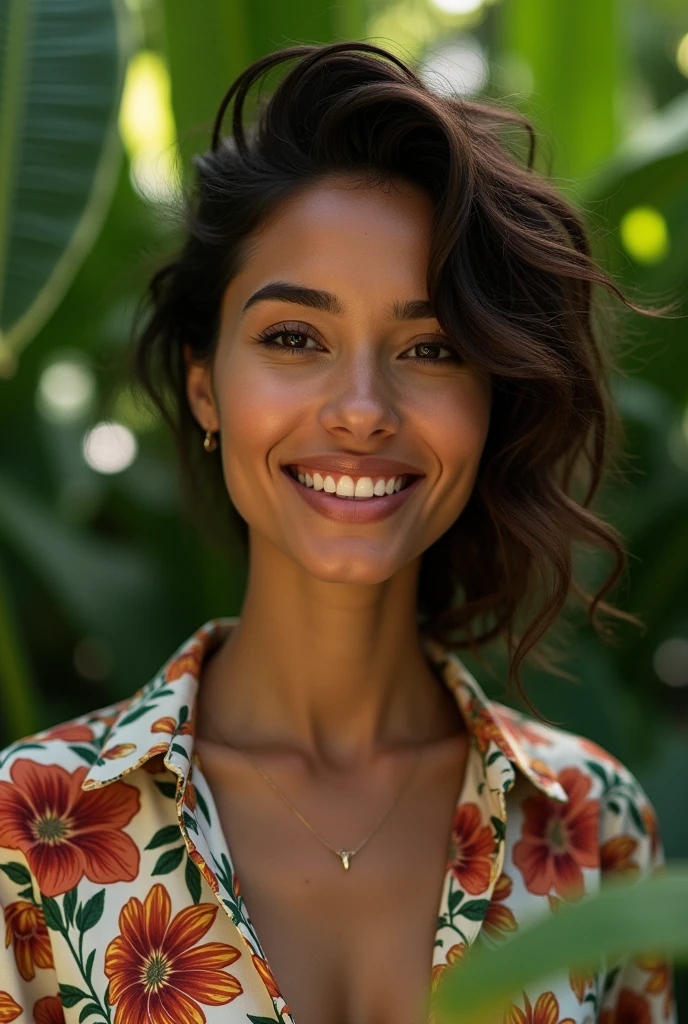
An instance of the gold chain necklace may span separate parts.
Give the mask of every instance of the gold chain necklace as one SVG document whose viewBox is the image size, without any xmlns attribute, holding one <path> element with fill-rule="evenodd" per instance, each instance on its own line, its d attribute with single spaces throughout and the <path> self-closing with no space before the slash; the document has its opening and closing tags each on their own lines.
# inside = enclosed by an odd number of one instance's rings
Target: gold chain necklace
<svg viewBox="0 0 688 1024">
<path fill-rule="evenodd" d="M 232 748 L 242 754 L 265 779 L 273 789 L 299 819 L 320 842 L 339 857 L 344 869 L 348 871 L 350 860 L 368 841 L 380 827 L 396 805 L 402 795 L 407 789 L 420 761 L 422 750 L 418 752 L 413 767 L 401 788 L 389 806 L 370 832 L 366 836 L 354 849 L 347 850 L 334 848 L 323 838 L 317 830 L 312 827 L 265 771 L 244 751 L 239 748 Z"/>
</svg>

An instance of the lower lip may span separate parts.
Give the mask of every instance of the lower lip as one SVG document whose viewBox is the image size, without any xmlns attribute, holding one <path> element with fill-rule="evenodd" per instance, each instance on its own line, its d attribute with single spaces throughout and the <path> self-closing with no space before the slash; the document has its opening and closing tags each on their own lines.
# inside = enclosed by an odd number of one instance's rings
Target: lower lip
<svg viewBox="0 0 688 1024">
<path fill-rule="evenodd" d="M 300 484 L 285 467 L 282 472 L 304 501 L 323 517 L 343 523 L 354 524 L 366 524 L 380 521 L 390 516 L 404 505 L 417 488 L 424 477 L 417 477 L 406 487 L 389 495 L 364 499 L 355 499 L 339 498 L 323 490 L 317 491 Z"/>
</svg>

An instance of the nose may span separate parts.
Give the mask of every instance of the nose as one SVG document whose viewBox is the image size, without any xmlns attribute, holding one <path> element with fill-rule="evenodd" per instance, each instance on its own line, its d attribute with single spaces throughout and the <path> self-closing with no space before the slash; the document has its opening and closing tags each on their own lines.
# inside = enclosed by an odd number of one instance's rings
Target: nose
<svg viewBox="0 0 688 1024">
<path fill-rule="evenodd" d="M 326 386 L 328 391 L 320 413 L 320 421 L 323 427 L 343 441 L 362 444 L 372 439 L 378 440 L 396 433 L 401 421 L 391 383 L 382 372 L 374 352 L 370 351 L 350 356 L 345 366 L 339 365 L 328 379 Z"/>
</svg>

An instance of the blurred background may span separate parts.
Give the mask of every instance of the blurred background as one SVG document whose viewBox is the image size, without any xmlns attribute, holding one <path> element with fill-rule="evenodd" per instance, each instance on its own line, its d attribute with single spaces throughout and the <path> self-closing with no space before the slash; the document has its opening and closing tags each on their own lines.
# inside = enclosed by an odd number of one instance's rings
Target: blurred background
<svg viewBox="0 0 688 1024">
<path fill-rule="evenodd" d="M 182 514 L 171 442 L 161 424 L 134 404 L 123 370 L 134 309 L 149 275 L 179 241 L 172 210 L 194 153 L 208 148 L 214 113 L 233 78 L 253 59 L 283 45 L 351 38 L 377 42 L 415 63 L 432 88 L 504 102 L 531 116 L 541 138 L 538 165 L 585 212 L 599 260 L 631 296 L 656 304 L 686 295 L 688 283 L 688 10 L 684 0 L 349 0 L 206 0 L 200 5 L 168 0 L 82 0 L 77 4 L 2 0 L 0 27 L 0 744 L 135 692 L 188 635 L 211 616 L 239 613 L 246 571 L 240 552 L 212 548 Z M 626 349 L 615 390 L 628 436 L 628 482 L 610 481 L 597 506 L 621 531 L 631 550 L 629 578 L 615 595 L 621 607 L 643 618 L 646 628 L 617 627 L 615 644 L 606 646 L 577 614 L 571 614 L 565 668 L 579 679 L 574 684 L 531 668 L 523 674 L 528 693 L 546 716 L 606 746 L 636 773 L 659 813 L 667 858 L 688 858 L 688 323 L 686 303 L 674 319 L 622 318 Z M 466 654 L 464 660 L 491 695 L 506 699 L 494 678 Z M 589 587 L 603 579 L 607 566 L 592 563 L 584 569 Z M 677 974 L 679 1005 L 688 1013 L 687 972 Z M 500 650 L 491 653 L 499 676 Z"/>
</svg>

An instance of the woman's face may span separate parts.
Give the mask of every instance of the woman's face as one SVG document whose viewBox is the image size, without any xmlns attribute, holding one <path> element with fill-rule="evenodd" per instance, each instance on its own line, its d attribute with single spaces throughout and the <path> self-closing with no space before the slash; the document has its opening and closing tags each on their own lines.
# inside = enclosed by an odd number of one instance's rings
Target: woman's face
<svg viewBox="0 0 688 1024">
<path fill-rule="evenodd" d="M 403 181 L 390 191 L 346 177 L 330 179 L 281 204 L 251 240 L 250 255 L 224 295 L 218 344 L 211 366 L 188 362 L 187 390 L 192 409 L 203 429 L 218 430 L 224 474 L 231 500 L 250 527 L 253 544 L 261 535 L 312 576 L 324 581 L 374 584 L 386 580 L 429 548 L 459 517 L 472 491 L 489 425 L 492 391 L 489 380 L 453 356 L 427 301 L 426 279 L 433 209 L 425 192 Z"/>
</svg>

